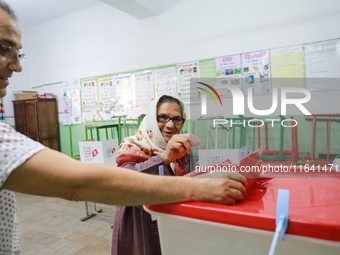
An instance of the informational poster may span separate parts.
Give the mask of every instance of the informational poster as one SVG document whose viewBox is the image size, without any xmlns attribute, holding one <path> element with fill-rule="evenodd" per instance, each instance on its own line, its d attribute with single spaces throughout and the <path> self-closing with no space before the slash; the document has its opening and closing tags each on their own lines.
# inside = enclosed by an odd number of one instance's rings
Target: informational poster
<svg viewBox="0 0 340 255">
<path fill-rule="evenodd" d="M 256 95 L 270 94 L 272 90 L 271 88 L 270 75 L 270 65 L 269 50 L 265 50 L 263 51 L 253 52 L 242 54 L 242 69 L 244 78 L 244 82 L 245 94 L 247 94 L 248 88 L 253 88 L 253 94 Z"/>
<path fill-rule="evenodd" d="M 155 83 L 156 97 L 161 96 L 159 95 L 166 94 L 177 95 L 176 84 L 176 71 L 175 67 L 169 67 L 171 68 L 167 68 L 155 70 Z"/>
<path fill-rule="evenodd" d="M 71 101 L 72 119 L 72 124 L 81 124 L 82 122 L 81 105 L 80 94 L 80 90 L 79 88 L 75 88 L 70 91 Z"/>
<path fill-rule="evenodd" d="M 118 111 L 122 112 L 117 108 L 123 108 L 127 109 L 132 108 L 135 102 L 133 102 L 134 98 L 133 97 L 134 92 L 132 87 L 131 80 L 131 74 L 124 74 L 126 75 L 122 75 L 116 76 L 115 81 L 115 93 L 116 101 L 114 105 L 114 111 L 118 112 Z M 119 114 L 115 114 L 116 117 Z"/>
<path fill-rule="evenodd" d="M 83 111 L 87 111 L 96 110 L 98 107 L 97 91 L 97 87 L 95 78 L 88 78 L 90 79 L 85 79 L 81 81 L 82 87 L 82 109 Z"/>
<path fill-rule="evenodd" d="M 334 40 L 324 41 L 321 42 L 308 44 L 304 45 L 305 55 L 305 66 L 306 88 L 311 91 L 330 90 L 340 90 L 340 86 L 335 82 L 338 80 L 332 78 L 340 78 L 340 50 L 339 39 Z"/>
<path fill-rule="evenodd" d="M 100 101 L 99 107 L 100 111 L 103 111 L 105 109 L 109 108 L 113 105 L 115 101 L 114 94 L 114 77 L 110 76 L 112 77 L 102 77 L 98 79 L 99 87 L 99 97 L 100 95 L 99 103 Z"/>
<path fill-rule="evenodd" d="M 236 54 L 238 55 L 227 56 L 216 58 L 215 57 L 216 81 L 216 86 L 215 88 L 221 98 L 230 97 L 232 96 L 230 90 L 222 87 L 229 85 L 237 86 L 239 88 L 243 91 L 242 69 L 241 60 L 241 54 Z"/>
<path fill-rule="evenodd" d="M 302 59 L 303 61 L 302 50 L 302 45 L 296 45 L 298 46 L 293 46 L 274 49 L 271 50 L 271 57 L 272 79 L 272 87 L 278 87 L 279 91 L 281 87 L 304 87 L 303 74 L 303 66 Z"/>
<path fill-rule="evenodd" d="M 72 125 L 72 121 L 71 102 L 71 95 L 70 91 L 66 91 L 68 92 L 64 92 L 63 97 L 63 125 Z"/>
<path fill-rule="evenodd" d="M 139 108 L 140 107 L 148 107 L 153 99 L 153 94 L 154 96 L 153 89 L 153 75 L 152 71 L 145 71 L 143 72 L 135 73 L 133 77 L 134 77 L 135 89 L 135 99 L 136 97 L 135 107 Z"/>
<path fill-rule="evenodd" d="M 190 79 L 193 78 L 200 78 L 199 74 L 200 72 L 199 66 L 199 62 L 197 61 L 195 62 L 186 63 L 182 64 L 178 64 L 177 67 L 178 87 L 179 87 L 178 91 L 179 91 L 178 95 L 183 101 L 188 103 L 194 101 L 199 101 L 199 90 L 194 89 L 190 90 Z"/>
<path fill-rule="evenodd" d="M 80 84 L 79 79 L 69 79 L 63 81 L 63 110 L 64 108 L 63 115 L 63 124 L 65 125 L 80 124 L 82 123 L 81 111 L 80 90 Z"/>
</svg>

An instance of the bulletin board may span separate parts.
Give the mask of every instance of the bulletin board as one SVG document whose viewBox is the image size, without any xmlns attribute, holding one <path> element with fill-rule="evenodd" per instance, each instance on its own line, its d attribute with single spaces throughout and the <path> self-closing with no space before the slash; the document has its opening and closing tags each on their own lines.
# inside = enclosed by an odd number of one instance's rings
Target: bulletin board
<svg viewBox="0 0 340 255">
<path fill-rule="evenodd" d="M 248 88 L 253 88 L 253 95 L 271 95 L 272 89 L 276 87 L 279 93 L 282 87 L 302 87 L 315 92 L 319 91 L 340 90 L 340 86 L 331 78 L 340 78 L 340 40 L 335 39 L 271 49 L 264 49 L 253 52 L 247 52 L 213 58 L 146 68 L 97 76 L 80 78 L 81 90 L 82 111 L 84 115 L 83 121 L 109 120 L 114 116 L 125 114 L 127 109 L 146 109 L 151 101 L 156 97 L 165 93 L 181 96 L 186 104 L 190 105 L 188 85 L 185 79 L 189 79 L 193 77 L 210 78 L 216 78 L 216 82 L 212 84 L 223 98 L 231 97 L 230 91 L 222 88 L 224 84 L 237 86 L 244 91 Z M 57 95 L 62 95 L 60 88 L 60 82 L 33 87 L 39 89 L 48 86 L 49 91 Z"/>
</svg>

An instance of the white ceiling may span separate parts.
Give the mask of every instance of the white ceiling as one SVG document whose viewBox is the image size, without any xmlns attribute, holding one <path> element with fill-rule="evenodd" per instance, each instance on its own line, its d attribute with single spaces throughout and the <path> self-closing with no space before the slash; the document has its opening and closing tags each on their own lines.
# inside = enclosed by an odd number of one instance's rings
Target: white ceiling
<svg viewBox="0 0 340 255">
<path fill-rule="evenodd" d="M 159 14 L 163 12 L 182 1 L 183 0 L 3 0 L 6 2 L 13 8 L 18 17 L 18 20 L 20 27 L 25 28 L 33 26 L 64 15 L 68 13 L 74 12 L 87 7 L 98 4 L 106 4 L 138 19 L 145 19 Z"/>
<path fill-rule="evenodd" d="M 147 14 L 140 18 L 137 13 L 144 12 L 146 13 L 154 10 L 156 6 L 160 10 L 148 16 L 160 14 L 183 0 L 3 0 L 6 2 L 13 8 L 19 19 L 19 23 L 22 28 L 25 28 L 39 24 L 58 17 L 93 5 L 105 3 L 112 7 L 120 10 L 139 19 L 148 18 Z M 336 3 L 340 0 L 325 0 L 330 4 L 320 5 L 320 10 L 325 9 L 330 9 L 334 7 L 334 4 L 332 5 L 329 3 Z M 308 4 L 309 0 L 302 0 L 296 3 L 306 4 L 306 11 L 308 14 Z"/>
<path fill-rule="evenodd" d="M 25 28 L 36 25 L 66 14 L 102 2 L 99 0 L 3 0 L 6 2 L 13 8 L 18 17 L 20 26 Z"/>
</svg>

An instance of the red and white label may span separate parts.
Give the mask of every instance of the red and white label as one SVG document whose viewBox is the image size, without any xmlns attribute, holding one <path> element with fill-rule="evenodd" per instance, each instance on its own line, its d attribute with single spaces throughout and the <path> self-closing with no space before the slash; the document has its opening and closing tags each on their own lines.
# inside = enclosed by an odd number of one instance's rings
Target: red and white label
<svg viewBox="0 0 340 255">
<path fill-rule="evenodd" d="M 93 157 L 94 157 L 98 155 L 98 152 L 96 148 L 92 153 Z"/>
</svg>

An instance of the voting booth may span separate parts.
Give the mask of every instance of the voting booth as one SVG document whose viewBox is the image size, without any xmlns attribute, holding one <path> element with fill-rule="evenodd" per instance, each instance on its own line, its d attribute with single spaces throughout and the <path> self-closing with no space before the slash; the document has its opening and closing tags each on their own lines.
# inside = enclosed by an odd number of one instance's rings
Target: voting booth
<svg viewBox="0 0 340 255">
<path fill-rule="evenodd" d="M 92 141 L 94 140 L 79 141 L 80 158 L 81 162 L 88 163 L 98 163 L 111 165 L 113 166 L 117 166 L 116 162 L 116 158 L 118 153 L 118 140 L 117 138 L 115 139 L 108 140 L 102 141 Z"/>
<path fill-rule="evenodd" d="M 286 190 L 290 192 L 288 214 L 288 222 L 284 241 L 278 240 L 275 249 L 275 255 L 292 254 L 300 255 L 305 254 L 340 254 L 340 178 L 323 175 L 319 178 L 302 178 L 302 174 L 297 178 L 286 173 L 285 178 L 273 177 L 246 176 L 248 183 L 246 187 L 247 193 L 242 201 L 237 201 L 235 205 L 222 205 L 198 202 L 144 206 L 145 210 L 157 218 L 160 236 L 162 255 L 183 254 L 191 255 L 258 254 L 268 254 L 273 238 L 276 227 L 276 217 L 278 194 L 278 190 Z M 253 153 L 244 159 L 247 165 L 260 165 L 261 154 L 257 155 Z M 245 163 L 241 161 L 239 166 Z"/>
<path fill-rule="evenodd" d="M 83 141 L 79 141 L 80 161 L 86 163 L 92 163 L 105 164 L 113 166 L 117 166 L 116 161 L 118 154 L 119 145 L 118 144 L 118 138 L 114 139 L 101 141 L 95 141 L 92 139 Z M 85 210 L 86 216 L 80 219 L 81 221 L 85 221 L 90 218 L 94 217 L 96 215 L 102 215 L 112 217 L 112 215 L 102 213 L 102 209 L 97 209 L 96 205 L 97 204 L 93 202 L 94 210 L 89 210 L 88 203 L 89 202 L 85 201 Z"/>
</svg>

